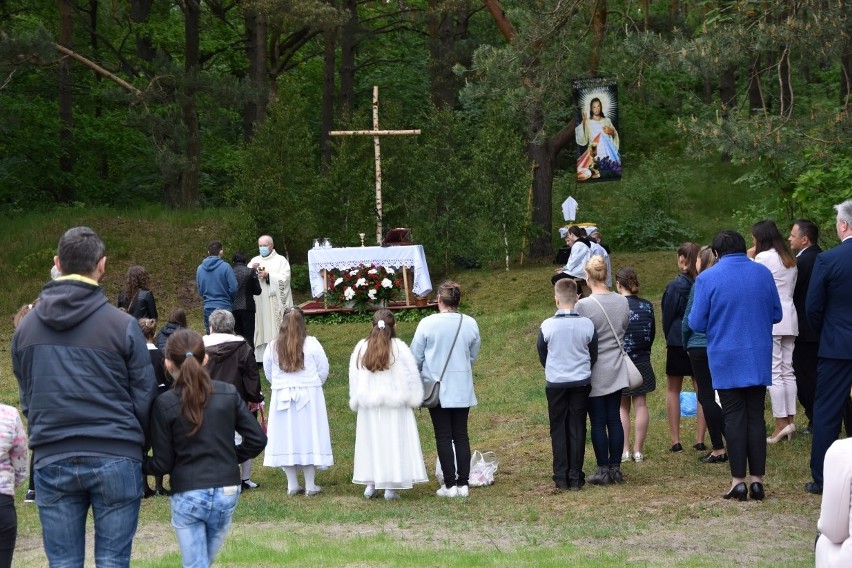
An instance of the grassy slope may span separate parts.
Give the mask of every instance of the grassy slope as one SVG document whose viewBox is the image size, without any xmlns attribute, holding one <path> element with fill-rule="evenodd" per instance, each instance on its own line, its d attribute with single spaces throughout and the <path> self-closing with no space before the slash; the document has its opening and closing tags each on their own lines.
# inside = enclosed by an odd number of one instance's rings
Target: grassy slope
<svg viewBox="0 0 852 568">
<path fill-rule="evenodd" d="M 725 566 L 735 563 L 768 566 L 799 566 L 812 562 L 812 542 L 819 501 L 800 490 L 808 475 L 809 438 L 803 437 L 769 448 L 766 502 L 731 503 L 720 499 L 729 482 L 729 468 L 697 463 L 698 452 L 670 455 L 664 408 L 663 346 L 658 337 L 653 354 L 659 389 L 650 395 L 651 423 L 644 464 L 625 464 L 626 484 L 617 487 L 584 489 L 581 493 L 557 494 L 551 490 L 549 444 L 542 372 L 534 351 L 538 324 L 553 312 L 549 264 L 531 264 L 508 271 L 472 271 L 454 275 L 465 291 L 463 309 L 478 320 L 483 338 L 482 354 L 476 366 L 478 406 L 471 414 L 471 438 L 474 449 L 495 451 L 501 463 L 494 487 L 474 490 L 468 501 L 441 501 L 433 496 L 434 483 L 417 487 L 395 503 L 362 500 L 359 488 L 350 484 L 355 416 L 348 410 L 346 375 L 349 354 L 357 339 L 366 334 L 367 324 L 311 325 L 310 332 L 318 337 L 330 356 L 332 371 L 326 389 L 336 465 L 318 476 L 327 493 L 316 499 L 288 498 L 282 472 L 256 465 L 253 477 L 263 488 L 242 498 L 221 565 L 279 565 L 286 560 L 297 565 L 431 566 L 461 563 L 476 566 L 652 565 Z M 109 262 L 106 284 L 111 299 L 117 295 L 124 270 L 132 263 L 143 263 L 153 275 L 153 286 L 161 313 L 178 304 L 190 308 L 190 326 L 200 330 L 200 303 L 193 295 L 194 270 L 209 239 L 222 237 L 228 249 L 226 230 L 215 212 L 177 215 L 153 211 L 117 215 L 108 211 L 82 212 L 70 211 L 45 219 L 27 219 L 12 223 L 0 253 L 5 290 L 0 338 L 0 401 L 14 403 L 18 397 L 9 362 L 10 319 L 15 306 L 34 297 L 47 270 L 55 241 L 64 228 L 84 222 L 99 230 L 107 241 Z M 171 566 L 177 563 L 176 547 L 169 523 L 168 499 L 145 500 L 133 558 L 138 566 Z M 613 267 L 629 264 L 636 267 L 644 286 L 642 294 L 658 304 L 662 289 L 676 271 L 672 252 L 639 254 L 614 254 Z M 35 506 L 19 505 L 18 566 L 44 565 Z M 431 472 L 436 455 L 427 413 L 417 413 L 424 453 Z M 694 420 L 683 420 L 683 441 L 692 443 Z M 410 342 L 416 323 L 400 323 L 400 336 Z M 595 464 L 589 443 L 586 472 Z"/>
</svg>

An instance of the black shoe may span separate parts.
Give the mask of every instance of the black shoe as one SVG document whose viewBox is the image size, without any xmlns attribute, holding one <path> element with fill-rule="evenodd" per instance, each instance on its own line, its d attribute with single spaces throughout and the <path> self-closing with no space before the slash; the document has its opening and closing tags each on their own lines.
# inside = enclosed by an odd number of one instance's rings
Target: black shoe
<svg viewBox="0 0 852 568">
<path fill-rule="evenodd" d="M 610 484 L 611 480 L 610 475 L 610 471 L 608 467 L 604 466 L 605 467 L 598 467 L 596 471 L 591 475 L 587 479 L 588 483 L 595 485 L 606 485 Z"/>
<path fill-rule="evenodd" d="M 823 487 L 819 484 L 814 481 L 805 484 L 805 491 L 812 494 L 818 495 L 822 495 L 823 491 Z"/>
<path fill-rule="evenodd" d="M 569 489 L 569 485 L 566 481 L 558 480 L 560 481 L 555 481 L 555 488 L 560 491 L 564 491 Z"/>
<path fill-rule="evenodd" d="M 681 443 L 677 443 L 673 445 L 672 445 L 670 449 L 670 452 L 677 453 L 683 452 L 683 448 Z"/>
<path fill-rule="evenodd" d="M 693 445 L 693 449 L 697 451 L 706 451 L 707 447 L 706 446 L 703 442 L 700 442 Z"/>
<path fill-rule="evenodd" d="M 728 493 L 723 496 L 724 499 L 736 499 L 740 501 L 746 501 L 748 497 L 748 493 L 747 488 L 745 482 L 740 482 L 731 489 Z"/>
<path fill-rule="evenodd" d="M 750 485 L 750 495 L 753 500 L 763 500 L 765 496 L 763 484 L 760 482 L 752 482 Z"/>
<path fill-rule="evenodd" d="M 624 478 L 622 473 L 620 470 L 620 466 L 610 466 L 609 470 L 609 474 L 610 478 L 613 483 L 620 484 L 624 482 Z"/>
<path fill-rule="evenodd" d="M 146 485 L 143 489 L 143 498 L 148 498 L 152 497 L 156 495 L 156 491 L 147 486 Z"/>
<path fill-rule="evenodd" d="M 253 490 L 259 488 L 259 484 L 253 482 L 249 479 L 245 479 L 247 480 L 242 480 L 241 485 L 241 489 L 244 491 L 249 490 Z"/>
<path fill-rule="evenodd" d="M 724 463 L 728 461 L 728 457 L 726 453 L 718 455 L 713 455 L 712 452 L 702 457 L 701 456 L 700 461 L 704 463 Z"/>
<path fill-rule="evenodd" d="M 31 503 L 35 502 L 35 491 L 31 489 L 27 490 L 24 501 L 26 503 Z"/>
<path fill-rule="evenodd" d="M 162 496 L 170 496 L 171 492 L 163 487 L 158 487 L 156 491 L 156 494 Z"/>
</svg>

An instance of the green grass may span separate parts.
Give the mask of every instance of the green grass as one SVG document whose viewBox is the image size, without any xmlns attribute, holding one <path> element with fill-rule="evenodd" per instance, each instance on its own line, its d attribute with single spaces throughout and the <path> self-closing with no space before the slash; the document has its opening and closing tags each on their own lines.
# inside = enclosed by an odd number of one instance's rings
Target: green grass
<svg viewBox="0 0 852 568">
<path fill-rule="evenodd" d="M 287 497 L 283 472 L 255 463 L 253 478 L 262 489 L 243 495 L 218 566 L 326 565 L 331 566 L 727 566 L 801 566 L 813 563 L 812 546 L 820 499 L 803 493 L 802 484 L 808 480 L 809 438 L 801 436 L 769 448 L 765 502 L 730 503 L 720 498 L 731 480 L 728 466 L 700 464 L 692 449 L 695 419 L 682 420 L 683 454 L 670 454 L 665 412 L 664 344 L 659 336 L 652 352 L 659 388 L 648 396 L 651 416 L 645 463 L 624 465 L 626 484 L 614 487 L 589 487 L 578 493 L 555 493 L 550 478 L 550 455 L 543 373 L 534 348 L 540 322 L 554 312 L 548 263 L 528 263 L 509 270 L 478 270 L 453 274 L 463 288 L 463 311 L 476 317 L 484 344 L 475 368 L 477 407 L 471 411 L 470 432 L 473 449 L 495 451 L 500 463 L 494 486 L 474 489 L 468 500 L 440 500 L 434 496 L 435 482 L 404 492 L 401 501 L 363 500 L 360 487 L 351 484 L 355 415 L 348 409 L 348 359 L 354 344 L 369 331 L 366 322 L 309 322 L 309 332 L 319 338 L 329 356 L 332 370 L 325 389 L 336 465 L 317 475 L 325 493 L 316 498 Z M 12 230 L 0 237 L 0 276 L 7 291 L 0 302 L 5 316 L 0 327 L 0 401 L 16 404 L 18 395 L 9 360 L 10 320 L 17 305 L 35 297 L 47 275 L 52 249 L 62 230 L 82 222 L 98 230 L 108 243 L 106 289 L 114 302 L 126 267 L 138 261 L 153 274 L 153 288 L 161 314 L 180 303 L 189 309 L 190 327 L 201 329 L 201 303 L 194 295 L 194 272 L 209 239 L 222 238 L 228 252 L 227 226 L 218 212 L 176 214 L 155 210 L 132 215 L 103 210 L 86 213 L 70 210 L 49 218 L 33 217 L 11 223 Z M 134 566 L 175 566 L 179 557 L 170 522 L 167 498 L 144 500 L 134 550 Z M 613 268 L 629 264 L 637 269 L 645 296 L 658 306 L 663 287 L 677 271 L 673 252 L 619 254 L 613 253 Z M 45 566 L 36 508 L 18 501 L 19 531 L 16 566 Z M 416 412 L 427 469 L 432 474 L 437 456 L 427 412 Z M 400 322 L 399 335 L 409 342 L 417 322 Z M 587 444 L 586 472 L 595 466 L 591 445 Z"/>
</svg>

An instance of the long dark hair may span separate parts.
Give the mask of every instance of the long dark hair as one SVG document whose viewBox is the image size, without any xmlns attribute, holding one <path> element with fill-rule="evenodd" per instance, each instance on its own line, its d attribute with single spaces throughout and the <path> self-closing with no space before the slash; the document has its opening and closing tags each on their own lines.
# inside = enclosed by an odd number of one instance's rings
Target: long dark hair
<svg viewBox="0 0 852 568">
<path fill-rule="evenodd" d="M 788 248 L 788 244 L 781 234 L 773 220 L 763 220 L 754 224 L 751 229 L 751 233 L 755 240 L 755 252 L 759 253 L 773 249 L 778 253 L 783 265 L 787 268 L 796 267 L 796 260 Z"/>
<path fill-rule="evenodd" d="M 194 426 L 188 435 L 194 436 L 202 426 L 204 414 L 204 409 L 212 392 L 212 385 L 210 377 L 203 365 L 205 354 L 205 349 L 201 335 L 194 331 L 186 329 L 178 329 L 169 338 L 165 347 L 165 356 L 175 367 L 173 374 L 175 380 L 174 387 L 180 394 L 182 415 Z"/>
<path fill-rule="evenodd" d="M 367 339 L 366 347 L 362 359 L 357 365 L 363 365 L 368 371 L 377 371 L 389 369 L 392 363 L 391 359 L 392 353 L 392 340 L 395 336 L 395 318 L 390 310 L 380 309 L 374 313 L 371 332 Z"/>
<path fill-rule="evenodd" d="M 125 276 L 124 291 L 124 300 L 128 309 L 135 298 L 139 290 L 147 290 L 149 285 L 149 276 L 143 266 L 135 265 L 129 268 Z"/>
<path fill-rule="evenodd" d="M 677 253 L 678 257 L 683 256 L 686 260 L 686 266 L 684 272 L 690 279 L 694 280 L 697 275 L 695 264 L 700 247 L 698 244 L 691 242 L 681 244 L 678 248 Z"/>
<path fill-rule="evenodd" d="M 307 336 L 305 320 L 302 311 L 297 308 L 290 308 L 284 313 L 276 343 L 276 350 L 279 366 L 284 372 L 294 372 L 304 369 L 304 344 Z"/>
</svg>

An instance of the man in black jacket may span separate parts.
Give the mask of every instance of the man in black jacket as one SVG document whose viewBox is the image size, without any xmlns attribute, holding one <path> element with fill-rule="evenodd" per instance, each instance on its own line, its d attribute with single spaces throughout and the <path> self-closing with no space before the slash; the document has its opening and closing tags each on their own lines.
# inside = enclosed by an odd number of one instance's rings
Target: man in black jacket
<svg viewBox="0 0 852 568">
<path fill-rule="evenodd" d="M 85 529 L 88 510 L 92 508 L 95 526 L 95 561 L 98 566 L 129 566 L 132 541 L 137 526 L 142 490 L 141 462 L 148 432 L 150 407 L 158 391 L 146 344 L 135 318 L 109 304 L 98 284 L 104 273 L 106 261 L 104 243 L 92 229 L 79 227 L 68 230 L 59 241 L 55 265 L 63 275 L 45 286 L 32 315 L 23 319 L 12 338 L 12 366 L 19 383 L 22 410 L 28 419 L 30 446 L 34 453 L 36 497 L 46 555 L 51 565 L 83 566 L 85 555 Z"/>
<path fill-rule="evenodd" d="M 232 313 L 226 310 L 218 309 L 210 313 L 209 322 L 211 333 L 203 337 L 205 348 L 208 358 L 205 366 L 212 380 L 228 383 L 234 385 L 241 398 L 249 405 L 250 409 L 256 408 L 264 399 L 260 387 L 259 374 L 255 359 L 254 351 L 243 337 L 234 334 L 235 319 Z M 256 489 L 260 486 L 249 478 L 253 460 L 249 459 L 241 464 L 242 490 Z M 254 410 L 255 416 L 258 410 Z"/>
<path fill-rule="evenodd" d="M 793 295 L 794 305 L 797 311 L 799 332 L 795 342 L 792 363 L 797 385 L 797 395 L 808 419 L 808 434 L 812 423 L 814 395 L 816 383 L 819 342 L 819 334 L 813 331 L 808 321 L 805 306 L 807 292 L 815 260 L 822 251 L 818 244 L 819 230 L 813 222 L 805 219 L 798 219 L 792 227 L 788 240 L 792 250 L 796 255 L 796 259 L 798 274 Z"/>
</svg>

